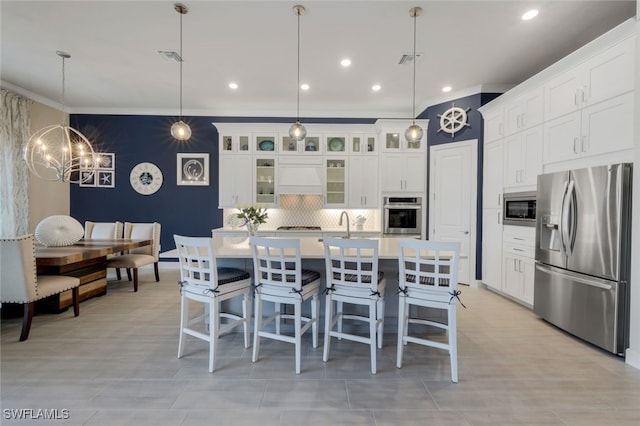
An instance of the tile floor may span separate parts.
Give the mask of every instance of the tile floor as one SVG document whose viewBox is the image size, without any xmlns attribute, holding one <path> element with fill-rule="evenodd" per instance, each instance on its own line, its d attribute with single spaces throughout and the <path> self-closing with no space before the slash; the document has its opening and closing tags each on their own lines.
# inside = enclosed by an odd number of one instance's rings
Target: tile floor
<svg viewBox="0 0 640 426">
<path fill-rule="evenodd" d="M 294 375 L 294 354 L 292 345 L 262 339 L 260 361 L 251 363 L 251 349 L 244 349 L 240 333 L 221 337 L 217 371 L 213 375 L 207 372 L 207 344 L 193 339 L 188 341 L 186 358 L 176 359 L 179 310 L 178 272 L 170 265 L 161 265 L 161 283 L 154 283 L 152 268 L 142 269 L 139 293 L 133 293 L 129 282 L 109 282 L 109 295 L 81 303 L 81 317 L 73 318 L 72 313 L 35 316 L 29 341 L 18 342 L 21 319 L 2 320 L 1 337 L 1 424 L 112 425 L 503 425 L 640 425 L 640 371 L 626 365 L 622 360 L 575 339 L 538 319 L 530 310 L 486 290 L 463 287 L 462 299 L 468 309 L 458 309 L 459 384 L 451 383 L 448 356 L 434 349 L 411 345 L 406 348 L 403 369 L 395 368 L 395 331 L 388 328 L 384 348 L 379 351 L 378 375 L 369 374 L 368 348 L 360 343 L 333 340 L 329 363 L 322 362 L 322 348 L 314 349 L 306 337 L 301 375 Z M 11 420 L 13 409 L 57 409 L 60 420 Z"/>
</svg>

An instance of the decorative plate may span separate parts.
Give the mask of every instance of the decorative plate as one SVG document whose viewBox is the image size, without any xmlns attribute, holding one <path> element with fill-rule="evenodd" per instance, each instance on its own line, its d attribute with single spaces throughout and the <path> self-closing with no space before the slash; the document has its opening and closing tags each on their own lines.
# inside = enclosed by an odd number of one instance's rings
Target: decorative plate
<svg viewBox="0 0 640 426">
<path fill-rule="evenodd" d="M 330 139 L 328 144 L 329 150 L 330 151 L 344 151 L 344 140 L 341 138 L 334 138 Z"/>
<path fill-rule="evenodd" d="M 274 149 L 274 145 L 273 141 L 268 140 L 264 140 L 260 142 L 258 146 L 261 151 L 273 151 Z"/>
<path fill-rule="evenodd" d="M 55 247 L 68 246 L 75 244 L 84 236 L 84 228 L 75 218 L 65 215 L 54 215 L 46 218 L 39 222 L 35 229 L 35 237 L 42 245 Z"/>
</svg>

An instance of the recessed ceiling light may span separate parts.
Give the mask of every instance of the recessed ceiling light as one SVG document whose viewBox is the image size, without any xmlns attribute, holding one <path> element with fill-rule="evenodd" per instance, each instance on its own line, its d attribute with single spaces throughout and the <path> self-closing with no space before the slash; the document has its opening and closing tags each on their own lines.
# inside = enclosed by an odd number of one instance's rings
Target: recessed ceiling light
<svg viewBox="0 0 640 426">
<path fill-rule="evenodd" d="M 381 90 L 381 85 L 377 84 L 375 84 L 370 88 L 374 91 L 378 91 Z"/>
<path fill-rule="evenodd" d="M 351 64 L 351 60 L 347 58 L 344 59 L 340 62 L 343 67 L 349 67 Z"/>
<path fill-rule="evenodd" d="M 534 18 L 538 15 L 539 11 L 535 9 L 533 9 L 526 12 L 522 15 L 522 20 L 530 20 Z"/>
<path fill-rule="evenodd" d="M 232 82 L 228 84 L 229 88 L 233 89 L 237 89 L 238 88 L 238 84 L 233 82 Z"/>
<path fill-rule="evenodd" d="M 310 87 L 309 84 L 304 83 L 304 85 L 303 83 L 300 87 L 301 89 L 307 91 L 305 90 L 309 90 Z"/>
<path fill-rule="evenodd" d="M 450 86 L 444 86 L 442 89 L 442 91 L 446 93 L 446 92 L 450 92 L 452 89 L 452 87 Z"/>
</svg>

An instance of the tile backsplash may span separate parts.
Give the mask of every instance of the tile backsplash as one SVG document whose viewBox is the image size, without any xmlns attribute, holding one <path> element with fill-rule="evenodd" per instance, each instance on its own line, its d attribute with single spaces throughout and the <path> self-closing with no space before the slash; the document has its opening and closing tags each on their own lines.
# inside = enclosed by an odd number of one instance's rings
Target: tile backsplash
<svg viewBox="0 0 640 426">
<path fill-rule="evenodd" d="M 361 230 L 370 231 L 381 231 L 381 211 L 377 209 L 352 209 L 338 208 L 334 209 L 324 208 L 322 195 L 279 195 L 280 202 L 278 208 L 268 208 L 269 218 L 267 223 L 270 229 L 280 226 L 319 226 L 324 229 L 331 229 L 338 228 L 341 211 L 346 210 L 351 221 L 351 229 L 356 230 L 355 219 L 359 216 L 366 218 Z M 224 209 L 225 226 L 230 226 L 233 221 L 225 218 L 234 217 L 238 209 Z"/>
</svg>

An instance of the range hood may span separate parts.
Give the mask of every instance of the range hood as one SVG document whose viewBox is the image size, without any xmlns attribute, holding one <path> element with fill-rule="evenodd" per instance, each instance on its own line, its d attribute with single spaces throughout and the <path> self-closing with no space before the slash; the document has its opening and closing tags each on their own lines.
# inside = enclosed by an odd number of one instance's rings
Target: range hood
<svg viewBox="0 0 640 426">
<path fill-rule="evenodd" d="M 287 157 L 278 159 L 278 194 L 308 194 L 323 195 L 322 165 L 322 158 L 293 157 Z"/>
</svg>

